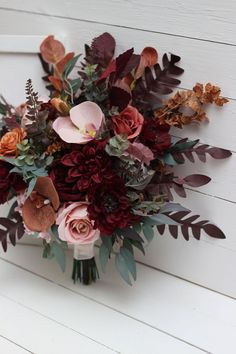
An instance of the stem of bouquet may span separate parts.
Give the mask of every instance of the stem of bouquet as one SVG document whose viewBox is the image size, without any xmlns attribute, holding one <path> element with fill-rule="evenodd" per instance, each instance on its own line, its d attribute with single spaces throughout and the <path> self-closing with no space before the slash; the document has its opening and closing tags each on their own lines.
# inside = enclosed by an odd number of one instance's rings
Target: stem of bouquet
<svg viewBox="0 0 236 354">
<path fill-rule="evenodd" d="M 89 244 L 87 245 L 75 245 L 74 248 L 74 256 L 73 265 L 72 278 L 75 284 L 78 280 L 83 284 L 86 285 L 92 284 L 91 283 L 96 281 L 97 278 L 99 278 L 99 275 L 94 256 L 94 244 Z"/>
</svg>

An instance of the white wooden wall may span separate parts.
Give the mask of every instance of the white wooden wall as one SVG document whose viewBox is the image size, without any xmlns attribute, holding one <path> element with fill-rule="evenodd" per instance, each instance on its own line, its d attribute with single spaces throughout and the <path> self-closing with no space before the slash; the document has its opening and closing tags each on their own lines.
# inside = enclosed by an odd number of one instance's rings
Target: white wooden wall
<svg viewBox="0 0 236 354">
<path fill-rule="evenodd" d="M 187 175 L 193 171 L 210 175 L 213 181 L 197 191 L 189 190 L 188 199 L 180 202 L 206 218 L 212 219 L 223 229 L 227 236 L 227 240 L 215 240 L 204 236 L 200 242 L 192 239 L 188 242 L 181 239 L 175 240 L 168 235 L 158 236 L 149 247 L 145 258 L 137 254 L 137 259 L 151 267 L 162 270 L 232 297 L 236 298 L 236 143 L 235 137 L 236 129 L 236 3 L 232 0 L 219 1 L 215 0 L 149 0 L 145 1 L 137 0 L 72 0 L 68 1 L 52 0 L 31 1 L 27 0 L 0 0 L 0 35 L 33 35 L 37 36 L 55 34 L 66 38 L 65 42 L 67 49 L 82 52 L 84 43 L 89 43 L 92 38 L 105 31 L 110 32 L 116 39 L 119 52 L 133 46 L 138 53 L 147 45 L 156 47 L 160 54 L 170 51 L 181 56 L 185 72 L 182 79 L 182 88 L 191 88 L 195 82 L 210 82 L 221 85 L 224 94 L 231 100 L 223 109 L 209 109 L 210 124 L 199 128 L 191 127 L 184 131 L 176 130 L 175 135 L 192 138 L 200 138 L 203 143 L 230 149 L 234 152 L 230 159 L 223 161 L 210 160 L 207 166 L 200 162 L 196 164 L 186 163 L 185 170 Z M 35 54 L 5 54 L 0 56 L 0 91 L 15 104 L 24 100 L 24 85 L 29 73 L 39 91 L 43 90 L 43 85 L 39 78 L 41 69 Z M 19 44 L 23 52 L 28 45 L 26 40 Z M 17 70 L 16 57 L 21 66 L 22 70 Z"/>
</svg>

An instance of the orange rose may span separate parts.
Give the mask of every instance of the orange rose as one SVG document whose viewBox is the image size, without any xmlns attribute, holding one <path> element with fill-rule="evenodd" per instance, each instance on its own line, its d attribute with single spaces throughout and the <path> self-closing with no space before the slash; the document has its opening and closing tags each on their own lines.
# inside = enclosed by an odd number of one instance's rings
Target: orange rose
<svg viewBox="0 0 236 354">
<path fill-rule="evenodd" d="M 112 117 L 113 127 L 114 130 L 116 134 L 123 134 L 127 135 L 128 139 L 130 139 L 134 138 L 140 134 L 144 120 L 143 116 L 141 115 L 137 109 L 132 106 L 129 105 L 118 115 Z"/>
<path fill-rule="evenodd" d="M 15 157 L 17 154 L 17 144 L 18 144 L 24 139 L 26 135 L 25 131 L 21 128 L 16 128 L 9 132 L 8 132 L 1 138 L 0 143 L 0 156 L 11 156 Z"/>
</svg>

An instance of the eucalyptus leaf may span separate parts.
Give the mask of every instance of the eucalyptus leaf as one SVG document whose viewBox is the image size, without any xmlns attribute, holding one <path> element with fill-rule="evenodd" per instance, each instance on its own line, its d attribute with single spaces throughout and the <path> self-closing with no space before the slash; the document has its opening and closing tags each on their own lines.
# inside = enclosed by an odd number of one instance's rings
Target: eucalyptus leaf
<svg viewBox="0 0 236 354">
<path fill-rule="evenodd" d="M 188 211 L 190 210 L 177 203 L 166 203 L 162 208 L 161 206 L 160 212 L 163 213 L 171 212 L 184 211 Z"/>
<path fill-rule="evenodd" d="M 176 165 L 178 164 L 176 160 L 174 158 L 171 153 L 167 153 L 163 156 L 162 160 L 163 160 L 165 164 L 172 166 Z"/>
<path fill-rule="evenodd" d="M 127 249 L 121 246 L 120 253 L 123 257 L 124 258 L 129 271 L 132 275 L 133 279 L 136 280 L 136 275 L 137 277 L 136 270 L 136 265 L 133 254 Z"/>
<path fill-rule="evenodd" d="M 65 66 L 65 68 L 63 74 L 63 78 L 66 79 L 74 68 L 76 64 L 76 63 L 81 55 L 81 54 L 74 56 Z"/>
<path fill-rule="evenodd" d="M 105 268 L 109 258 L 110 252 L 109 250 L 104 243 L 102 243 L 99 250 L 99 255 L 102 271 L 105 272 Z"/>
<path fill-rule="evenodd" d="M 144 224 L 143 227 L 143 233 L 145 237 L 148 242 L 151 242 L 154 236 L 154 232 L 153 227 L 147 224 Z"/>
<path fill-rule="evenodd" d="M 65 268 L 66 262 L 65 253 L 62 247 L 57 242 L 53 242 L 52 246 L 51 247 L 51 251 L 52 253 L 55 257 L 62 271 L 65 272 Z"/>
<path fill-rule="evenodd" d="M 36 183 L 37 181 L 37 177 L 35 177 L 31 179 L 28 185 L 28 188 L 26 194 L 26 198 L 28 198 L 33 191 Z"/>
<path fill-rule="evenodd" d="M 170 225 L 179 225 L 179 223 L 173 220 L 169 217 L 166 215 L 159 213 L 155 215 L 150 215 L 143 218 L 145 224 L 154 225 L 163 225 L 161 224 Z"/>
<path fill-rule="evenodd" d="M 123 256 L 120 253 L 116 255 L 115 261 L 116 267 L 122 278 L 130 285 L 132 285 L 129 274 L 129 270 L 127 266 L 126 261 Z"/>
</svg>

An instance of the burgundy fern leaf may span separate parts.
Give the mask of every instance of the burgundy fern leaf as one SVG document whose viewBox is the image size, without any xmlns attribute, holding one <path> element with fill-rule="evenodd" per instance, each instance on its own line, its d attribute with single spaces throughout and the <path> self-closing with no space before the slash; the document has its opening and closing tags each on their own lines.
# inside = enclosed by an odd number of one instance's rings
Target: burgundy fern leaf
<svg viewBox="0 0 236 354">
<path fill-rule="evenodd" d="M 181 212 L 168 213 L 164 213 L 171 219 L 180 225 L 168 225 L 169 233 L 170 231 L 171 236 L 177 239 L 180 230 L 184 239 L 188 241 L 190 237 L 190 230 L 194 238 L 198 240 L 200 239 L 201 233 L 203 230 L 209 236 L 214 238 L 223 239 L 225 238 L 225 234 L 217 226 L 213 224 L 208 220 L 202 220 L 195 222 L 200 216 L 198 215 L 192 215 L 187 217 L 192 211 L 179 211 Z M 164 233 L 166 225 L 157 225 L 157 230 L 161 235 Z"/>
</svg>

